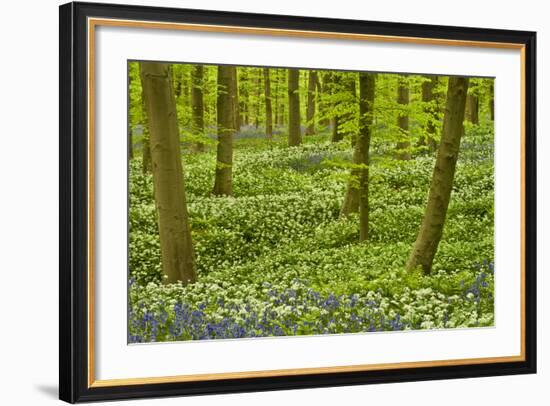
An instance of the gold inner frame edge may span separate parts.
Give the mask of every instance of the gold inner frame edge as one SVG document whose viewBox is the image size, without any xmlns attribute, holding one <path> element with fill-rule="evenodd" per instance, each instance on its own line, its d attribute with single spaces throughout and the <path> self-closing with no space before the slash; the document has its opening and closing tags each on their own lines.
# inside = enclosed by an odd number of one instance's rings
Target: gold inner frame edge
<svg viewBox="0 0 550 406">
<path fill-rule="evenodd" d="M 407 368 L 418 368 L 513 362 L 526 361 L 525 288 L 525 144 L 526 130 L 525 126 L 526 92 L 525 80 L 526 48 L 524 44 L 511 43 L 395 36 L 316 31 L 265 28 L 219 25 L 176 23 L 100 18 L 88 18 L 87 42 L 88 104 L 88 279 L 88 387 L 92 388 L 135 385 L 252 378 L 261 377 L 273 377 L 350 372 L 361 372 Z M 97 26 L 121 27 L 227 33 L 308 38 L 352 40 L 425 45 L 473 47 L 520 50 L 520 65 L 521 99 L 520 103 L 521 181 L 521 239 L 520 300 L 520 355 L 508 356 L 426 361 L 303 368 L 200 374 L 99 380 L 95 380 L 95 367 L 94 308 L 95 304 L 94 253 L 94 221 L 95 157 L 94 143 L 95 129 L 95 30 Z"/>
</svg>

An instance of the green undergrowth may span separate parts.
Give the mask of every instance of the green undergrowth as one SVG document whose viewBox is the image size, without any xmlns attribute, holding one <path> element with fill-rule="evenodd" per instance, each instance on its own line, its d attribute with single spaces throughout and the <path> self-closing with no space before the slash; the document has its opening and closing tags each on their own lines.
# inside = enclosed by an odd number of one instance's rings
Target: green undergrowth
<svg viewBox="0 0 550 406">
<path fill-rule="evenodd" d="M 373 152 L 370 170 L 370 232 L 368 242 L 358 243 L 358 216 L 341 219 L 339 214 L 350 170 L 338 162 L 350 162 L 352 153 L 348 140 L 330 144 L 321 136 L 306 138 L 303 146 L 288 148 L 282 135 L 271 140 L 252 138 L 236 140 L 233 173 L 233 197 L 215 197 L 211 195 L 215 165 L 215 151 L 183 155 L 187 199 L 198 271 L 198 282 L 187 287 L 162 284 L 159 242 L 151 176 L 142 174 L 140 158 L 134 158 L 130 164 L 129 257 L 130 298 L 130 342 L 252 336 L 491 326 L 493 322 L 494 255 L 493 250 L 494 181 L 493 176 L 492 137 L 475 128 L 469 130 L 464 138 L 443 236 L 430 275 L 405 271 L 404 266 L 416 237 L 423 214 L 435 160 L 432 154 L 420 154 L 409 161 L 398 161 Z"/>
</svg>

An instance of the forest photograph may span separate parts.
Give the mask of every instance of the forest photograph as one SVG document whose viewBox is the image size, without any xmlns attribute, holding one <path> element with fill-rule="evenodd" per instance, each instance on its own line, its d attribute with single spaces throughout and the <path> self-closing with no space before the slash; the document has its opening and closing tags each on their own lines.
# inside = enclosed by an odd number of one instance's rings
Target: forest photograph
<svg viewBox="0 0 550 406">
<path fill-rule="evenodd" d="M 128 344 L 137 343 L 286 336 L 494 327 L 494 78 L 293 68 L 128 61 Z"/>
</svg>

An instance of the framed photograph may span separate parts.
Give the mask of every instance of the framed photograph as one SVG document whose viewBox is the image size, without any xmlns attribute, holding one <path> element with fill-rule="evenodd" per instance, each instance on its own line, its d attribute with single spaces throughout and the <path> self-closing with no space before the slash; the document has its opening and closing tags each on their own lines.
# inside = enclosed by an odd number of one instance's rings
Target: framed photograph
<svg viewBox="0 0 550 406">
<path fill-rule="evenodd" d="M 536 34 L 532 32 L 70 2 L 60 7 L 60 399 L 70 402 L 299 388 L 536 373 L 536 247 L 535 82 Z"/>
</svg>

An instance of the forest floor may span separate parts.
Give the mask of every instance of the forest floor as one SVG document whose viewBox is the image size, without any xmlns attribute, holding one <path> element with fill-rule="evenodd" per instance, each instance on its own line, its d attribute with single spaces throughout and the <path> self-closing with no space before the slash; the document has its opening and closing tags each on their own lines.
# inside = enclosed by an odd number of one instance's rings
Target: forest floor
<svg viewBox="0 0 550 406">
<path fill-rule="evenodd" d="M 244 132 L 235 141 L 233 176 L 233 197 L 215 197 L 211 196 L 216 158 L 213 146 L 207 152 L 183 155 L 187 198 L 198 271 L 198 281 L 188 286 L 161 284 L 160 250 L 151 176 L 142 174 L 140 157 L 130 163 L 129 342 L 172 341 L 177 340 L 368 332 L 377 331 L 492 326 L 494 321 L 493 289 L 494 279 L 494 197 L 493 138 L 479 129 L 469 127 L 463 139 L 444 233 L 430 275 L 405 271 L 404 266 L 416 237 L 423 214 L 435 161 L 435 154 L 419 154 L 407 162 L 388 158 L 387 146 L 373 144 L 370 171 L 370 233 L 368 242 L 359 243 L 358 216 L 340 219 L 340 209 L 346 188 L 352 151 L 348 141 L 330 143 L 326 134 L 305 137 L 303 146 L 287 148 L 286 137 L 276 134 L 272 140 Z"/>
</svg>

